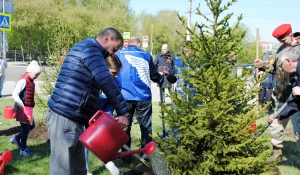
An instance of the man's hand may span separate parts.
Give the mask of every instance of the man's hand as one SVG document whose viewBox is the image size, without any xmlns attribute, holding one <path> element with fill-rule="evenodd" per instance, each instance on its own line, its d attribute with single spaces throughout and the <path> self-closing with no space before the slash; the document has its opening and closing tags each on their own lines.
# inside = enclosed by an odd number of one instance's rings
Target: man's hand
<svg viewBox="0 0 300 175">
<path fill-rule="evenodd" d="M 268 119 L 268 123 L 271 123 L 276 122 L 274 123 L 278 122 L 278 121 L 277 117 L 276 119 L 273 119 L 274 114 L 273 114 L 269 116 Z"/>
<path fill-rule="evenodd" d="M 264 71 L 259 71 L 258 76 L 260 76 L 264 74 Z"/>
<path fill-rule="evenodd" d="M 123 115 L 119 116 L 118 117 L 118 121 L 117 122 L 120 127 L 125 131 L 127 130 L 128 126 L 128 120 L 125 113 L 124 115 Z"/>
<path fill-rule="evenodd" d="M 166 66 L 160 66 L 159 68 L 159 72 L 161 72 L 165 74 L 169 74 L 170 72 L 169 73 L 169 68 Z"/>
<path fill-rule="evenodd" d="M 292 89 L 293 96 L 299 96 L 300 94 L 300 87 L 298 86 L 297 86 L 293 88 Z"/>
<path fill-rule="evenodd" d="M 254 63 L 255 67 L 262 67 L 263 61 L 260 59 L 255 59 Z"/>
</svg>

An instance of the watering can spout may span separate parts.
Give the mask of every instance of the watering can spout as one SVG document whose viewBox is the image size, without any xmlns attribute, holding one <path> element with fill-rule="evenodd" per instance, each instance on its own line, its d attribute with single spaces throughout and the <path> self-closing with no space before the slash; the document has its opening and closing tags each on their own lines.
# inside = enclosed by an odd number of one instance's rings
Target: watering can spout
<svg viewBox="0 0 300 175">
<path fill-rule="evenodd" d="M 11 151 L 6 151 L 1 155 L 0 156 L 0 175 L 4 175 L 6 173 L 4 172 L 6 163 L 10 162 L 11 161 L 13 156 Z"/>
<path fill-rule="evenodd" d="M 110 159 L 112 160 L 119 159 L 125 157 L 135 154 L 143 152 L 147 155 L 148 155 L 152 154 L 155 150 L 156 146 L 156 143 L 154 142 L 150 142 L 143 148 L 141 148 L 136 150 L 132 150 L 124 152 L 120 152 L 115 155 Z"/>
</svg>

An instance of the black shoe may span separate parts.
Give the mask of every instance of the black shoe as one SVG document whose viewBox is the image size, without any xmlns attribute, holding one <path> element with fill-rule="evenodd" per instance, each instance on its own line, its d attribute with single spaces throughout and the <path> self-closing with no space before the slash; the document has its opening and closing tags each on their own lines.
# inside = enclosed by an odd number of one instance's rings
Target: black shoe
<svg viewBox="0 0 300 175">
<path fill-rule="evenodd" d="M 131 162 L 131 156 L 126 156 L 128 157 L 123 157 L 122 160 L 125 164 L 130 164 Z"/>
<path fill-rule="evenodd" d="M 1 98 L 4 96 L 0 95 L 0 99 Z"/>
</svg>

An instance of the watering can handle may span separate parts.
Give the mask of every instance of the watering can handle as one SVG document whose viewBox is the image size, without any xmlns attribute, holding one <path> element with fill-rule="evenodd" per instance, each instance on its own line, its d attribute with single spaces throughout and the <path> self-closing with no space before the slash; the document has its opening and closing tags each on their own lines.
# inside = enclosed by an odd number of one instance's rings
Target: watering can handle
<svg viewBox="0 0 300 175">
<path fill-rule="evenodd" d="M 107 115 L 108 115 L 110 114 L 106 114 L 106 113 L 101 110 L 98 110 L 94 115 L 89 121 L 89 126 L 92 126 L 98 119 L 102 114 L 103 116 L 103 112 L 104 113 Z M 114 117 L 110 116 L 116 123 L 118 120 L 117 118 L 112 118 Z"/>
<path fill-rule="evenodd" d="M 96 122 L 100 115 L 101 116 L 104 112 L 102 110 L 98 110 L 94 115 L 89 121 L 89 126 L 91 126 Z"/>
</svg>

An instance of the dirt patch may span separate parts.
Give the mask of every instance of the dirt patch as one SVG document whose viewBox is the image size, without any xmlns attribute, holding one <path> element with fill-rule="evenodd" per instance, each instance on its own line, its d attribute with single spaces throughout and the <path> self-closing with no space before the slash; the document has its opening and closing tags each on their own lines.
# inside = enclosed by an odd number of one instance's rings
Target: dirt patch
<svg viewBox="0 0 300 175">
<path fill-rule="evenodd" d="M 293 127 L 289 127 L 291 128 L 286 128 L 284 131 L 284 135 L 291 138 L 294 138 L 294 132 Z"/>
<path fill-rule="evenodd" d="M 275 175 L 280 175 L 280 172 L 279 167 L 273 167 L 269 169 L 269 172 L 274 174 Z"/>
<path fill-rule="evenodd" d="M 35 128 L 30 131 L 28 137 L 31 140 L 40 141 L 44 141 L 44 142 L 48 141 L 49 138 L 48 135 L 47 129 L 45 124 L 41 122 L 37 122 Z"/>
<path fill-rule="evenodd" d="M 35 128 L 30 131 L 28 137 L 29 139 L 37 141 L 42 141 L 46 142 L 48 139 L 48 134 L 47 129 L 45 124 L 41 122 L 36 122 L 35 124 Z M 0 130 L 0 136 L 11 136 L 16 134 L 20 132 L 21 130 L 21 126 L 14 126 L 12 127 L 4 130 Z"/>
</svg>

